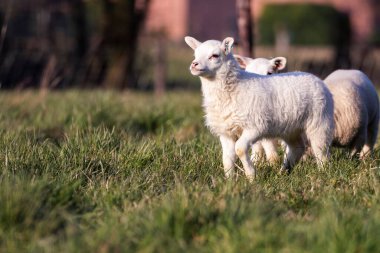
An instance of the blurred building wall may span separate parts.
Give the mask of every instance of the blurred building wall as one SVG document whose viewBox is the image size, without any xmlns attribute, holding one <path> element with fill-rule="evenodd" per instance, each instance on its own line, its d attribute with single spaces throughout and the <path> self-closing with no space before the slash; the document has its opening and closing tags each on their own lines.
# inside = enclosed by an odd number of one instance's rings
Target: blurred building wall
<svg viewBox="0 0 380 253">
<path fill-rule="evenodd" d="M 236 25 L 236 14 L 235 1 L 231 0 L 152 0 L 152 5 L 148 16 L 146 28 L 147 31 L 164 30 L 170 39 L 175 40 L 182 40 L 184 36 L 189 34 L 201 39 L 216 38 L 221 38 L 227 35 L 232 36 L 236 36 L 237 32 Z M 339 11 L 349 14 L 353 35 L 353 41 L 360 44 L 368 41 L 371 36 L 374 29 L 378 29 L 375 24 L 380 24 L 379 1 L 373 0 L 276 0 L 252 0 L 253 17 L 256 21 L 260 16 L 265 6 L 269 4 L 276 4 L 303 3 L 330 5 L 334 7 Z"/>
<path fill-rule="evenodd" d="M 188 34 L 198 38 L 202 41 L 212 38 L 215 39 L 221 39 L 227 36 L 232 36 L 236 37 L 237 35 L 236 12 L 235 1 L 231 0 L 189 0 L 188 28 Z"/>
<path fill-rule="evenodd" d="M 182 39 L 185 34 L 187 34 L 188 28 L 188 10 L 189 0 L 152 0 L 149 9 L 147 16 L 146 25 L 146 29 L 150 32 L 156 32 L 165 33 L 170 39 L 177 40 Z"/>
<path fill-rule="evenodd" d="M 164 32 L 171 40 L 180 41 L 187 35 L 191 35 L 200 39 L 201 40 L 205 40 L 211 38 L 220 38 L 224 36 L 230 35 L 237 36 L 235 1 L 231 0 L 152 0 L 146 23 L 146 30 L 149 32 Z"/>
</svg>

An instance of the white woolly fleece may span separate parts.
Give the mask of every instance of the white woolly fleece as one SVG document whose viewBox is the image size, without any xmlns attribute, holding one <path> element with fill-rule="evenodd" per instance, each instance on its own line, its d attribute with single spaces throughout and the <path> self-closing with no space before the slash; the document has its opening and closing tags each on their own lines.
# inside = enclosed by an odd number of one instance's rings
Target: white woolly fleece
<svg viewBox="0 0 380 253">
<path fill-rule="evenodd" d="M 223 149 L 223 162 L 226 175 L 229 176 L 233 167 L 236 155 L 240 158 L 243 164 L 246 176 L 250 179 L 256 174 L 248 155 L 249 146 L 263 138 L 278 137 L 286 141 L 288 145 L 286 157 L 282 168 L 289 171 L 299 159 L 304 151 L 303 136 L 307 136 L 315 155 L 320 165 L 327 159 L 328 151 L 332 138 L 334 128 L 333 113 L 333 102 L 331 94 L 322 81 L 313 75 L 307 73 L 297 72 L 267 76 L 263 76 L 246 72 L 239 67 L 231 52 L 233 38 L 227 38 L 222 42 L 213 40 L 202 43 L 190 37 L 184 38 L 189 46 L 195 50 L 195 58 L 190 68 L 192 74 L 199 76 L 202 82 L 203 104 L 206 115 L 206 124 L 210 129 L 212 133 L 220 137 Z"/>
<path fill-rule="evenodd" d="M 371 152 L 377 139 L 379 120 L 379 99 L 375 88 L 367 76 L 362 72 L 358 70 L 337 70 L 330 74 L 324 81 L 331 92 L 334 100 L 334 113 L 335 127 L 333 143 L 334 146 L 347 147 L 351 149 L 351 156 L 355 155 L 360 152 L 360 157 L 362 158 Z"/>
</svg>

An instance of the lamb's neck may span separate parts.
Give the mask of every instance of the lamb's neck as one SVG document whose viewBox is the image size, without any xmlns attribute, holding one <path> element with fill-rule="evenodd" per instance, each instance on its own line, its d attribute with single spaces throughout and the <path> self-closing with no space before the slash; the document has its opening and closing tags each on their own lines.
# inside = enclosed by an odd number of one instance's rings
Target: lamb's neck
<svg viewBox="0 0 380 253">
<path fill-rule="evenodd" d="M 204 97 L 209 97 L 216 92 L 222 92 L 223 90 L 223 83 L 221 80 L 217 79 L 212 79 L 201 77 L 201 84 L 202 92 Z"/>
<path fill-rule="evenodd" d="M 239 82 L 238 81 L 239 78 L 243 72 L 243 71 L 238 65 L 232 56 L 231 59 L 226 62 L 219 70 L 217 74 L 217 78 L 222 81 L 225 87 L 228 88 L 228 86 L 234 85 Z"/>
<path fill-rule="evenodd" d="M 239 82 L 239 76 L 241 76 L 242 72 L 242 70 L 229 66 L 230 67 L 219 70 L 215 77 L 211 78 L 204 77 L 200 77 L 202 85 L 202 91 L 205 96 L 207 96 L 211 95 L 216 92 L 223 92 L 227 93 L 231 92 L 235 89 Z"/>
<path fill-rule="evenodd" d="M 227 106 L 231 100 L 231 94 L 233 91 L 229 89 L 226 89 L 226 87 L 223 81 L 218 79 L 214 80 L 210 80 L 202 78 L 201 77 L 202 82 L 203 104 L 204 109 L 205 109 L 208 114 L 213 112 L 217 114 L 219 114 L 223 111 L 219 111 L 222 110 Z"/>
</svg>

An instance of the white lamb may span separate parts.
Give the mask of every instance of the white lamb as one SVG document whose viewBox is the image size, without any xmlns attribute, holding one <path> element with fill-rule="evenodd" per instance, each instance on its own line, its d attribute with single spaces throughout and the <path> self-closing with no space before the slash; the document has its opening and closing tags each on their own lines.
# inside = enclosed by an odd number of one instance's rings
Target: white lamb
<svg viewBox="0 0 380 253">
<path fill-rule="evenodd" d="M 334 113 L 335 127 L 333 145 L 340 147 L 348 147 L 351 151 L 351 156 L 357 155 L 360 151 L 360 158 L 364 158 L 368 154 L 372 152 L 377 139 L 379 120 L 379 99 L 375 88 L 367 76 L 362 72 L 358 70 L 337 70 L 330 74 L 324 81 L 332 94 L 334 102 Z"/>
<path fill-rule="evenodd" d="M 362 72 L 358 70 L 336 70 L 329 75 L 324 81 L 328 88 L 332 94 L 334 102 L 334 118 L 335 124 L 334 137 L 332 145 L 338 147 L 345 147 L 351 149 L 351 157 L 359 153 L 361 159 L 372 152 L 377 139 L 379 120 L 379 99 L 375 87 L 366 75 Z M 270 60 L 263 58 L 255 59 L 235 55 L 241 67 L 245 68 L 246 71 L 260 74 L 265 73 L 265 69 L 270 69 Z M 277 150 L 278 146 L 277 140 L 267 140 L 262 142 L 268 161 L 273 161 L 273 157 L 277 156 L 272 152 Z M 253 152 L 253 156 L 259 155 L 261 151 L 259 145 L 254 145 Z"/>
<path fill-rule="evenodd" d="M 200 77 L 202 85 L 203 105 L 206 115 L 206 124 L 214 135 L 219 136 L 223 150 L 223 165 L 227 178 L 231 175 L 237 155 L 243 164 L 245 175 L 251 180 L 256 174 L 248 153 L 250 145 L 263 138 L 269 138 L 278 137 L 286 141 L 287 145 L 286 156 L 282 168 L 288 172 L 300 158 L 305 150 L 303 135 L 308 138 L 317 161 L 320 167 L 327 160 L 329 147 L 331 143 L 334 128 L 333 113 L 333 101 L 330 93 L 321 80 L 311 74 L 298 72 L 266 76 L 249 73 L 241 69 L 231 53 L 234 38 L 227 38 L 222 42 L 215 40 L 209 40 L 202 43 L 191 37 L 185 37 L 185 41 L 195 52 L 195 58 L 190 67 L 191 73 Z"/>
<path fill-rule="evenodd" d="M 287 61 L 285 57 L 276 57 L 272 59 L 261 58 L 257 58 L 253 59 L 248 57 L 241 56 L 236 54 L 234 56 L 241 68 L 245 69 L 245 71 L 262 75 L 270 75 L 276 73 L 280 70 L 282 70 L 285 68 Z"/>
<path fill-rule="evenodd" d="M 261 58 L 257 58 L 253 59 L 248 57 L 244 57 L 236 54 L 234 56 L 241 68 L 245 69 L 245 71 L 262 75 L 270 75 L 276 73 L 280 70 L 284 69 L 287 61 L 285 57 L 276 57 L 272 59 Z M 280 157 L 278 154 L 277 149 L 279 145 L 277 139 L 263 139 L 259 141 L 252 145 L 252 152 L 251 159 L 256 163 L 260 161 L 264 156 L 264 152 L 266 158 L 271 164 L 275 164 L 279 161 Z"/>
</svg>

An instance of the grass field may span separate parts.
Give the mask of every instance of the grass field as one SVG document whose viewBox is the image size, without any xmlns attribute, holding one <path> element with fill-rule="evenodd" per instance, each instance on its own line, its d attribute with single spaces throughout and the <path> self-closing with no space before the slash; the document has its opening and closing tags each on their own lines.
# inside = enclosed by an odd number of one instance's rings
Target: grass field
<svg viewBox="0 0 380 253">
<path fill-rule="evenodd" d="M 35 92 L 16 93 L 0 92 L 0 252 L 380 252 L 380 152 L 366 162 L 346 159 L 345 152 L 334 150 L 329 168 L 319 172 L 312 160 L 299 164 L 289 176 L 278 174 L 278 169 L 263 164 L 257 169 L 259 177 L 251 184 L 241 175 L 227 182 L 223 177 L 220 145 L 204 126 L 199 92 L 189 93 L 171 93 L 159 101 L 149 94 L 102 91 L 66 91 L 41 95 Z"/>
</svg>

